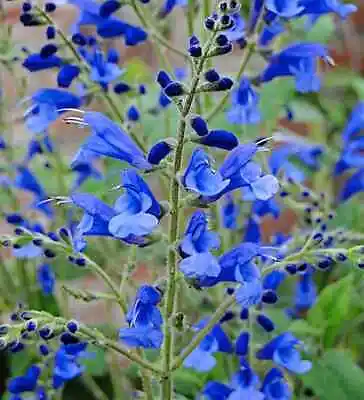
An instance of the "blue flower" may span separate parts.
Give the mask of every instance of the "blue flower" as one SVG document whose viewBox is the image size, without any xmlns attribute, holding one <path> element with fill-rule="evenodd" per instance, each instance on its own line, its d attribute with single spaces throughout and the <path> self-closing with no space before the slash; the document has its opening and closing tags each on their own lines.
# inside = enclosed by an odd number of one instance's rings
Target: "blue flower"
<svg viewBox="0 0 364 400">
<path fill-rule="evenodd" d="M 241 15 L 239 11 L 230 16 L 232 20 L 234 23 L 233 27 L 223 32 L 226 37 L 227 37 L 229 41 L 238 41 L 244 38 L 246 25 L 244 20 Z"/>
<path fill-rule="evenodd" d="M 349 178 L 345 183 L 339 195 L 339 201 L 343 202 L 348 200 L 355 195 L 363 191 L 364 191 L 364 168 L 360 169 Z"/>
<path fill-rule="evenodd" d="M 230 387 L 226 385 L 219 382 L 213 381 L 209 381 L 204 387 L 202 393 L 203 396 L 208 400 L 226 400 L 230 397 L 228 396 L 234 391 Z"/>
<path fill-rule="evenodd" d="M 158 348 L 162 345 L 163 335 L 161 329 L 163 323 L 162 316 L 157 306 L 161 300 L 161 295 L 153 286 L 143 285 L 138 290 L 133 304 L 129 309 L 126 318 L 130 328 L 121 328 L 119 331 L 119 338 L 131 347 Z"/>
<path fill-rule="evenodd" d="M 33 194 L 34 198 L 33 202 L 32 207 L 39 211 L 43 213 L 50 218 L 53 216 L 53 211 L 48 203 L 41 203 L 48 198 L 47 197 L 46 193 L 34 174 L 27 167 L 21 166 L 17 166 L 17 172 L 14 183 L 15 187 L 29 192 Z"/>
<path fill-rule="evenodd" d="M 358 138 L 362 129 L 364 129 L 364 102 L 359 102 L 353 109 L 345 127 L 342 133 L 342 139 L 346 145 L 350 140 Z"/>
<path fill-rule="evenodd" d="M 348 169 L 353 168 L 364 168 L 364 159 L 363 155 L 364 147 L 364 136 L 354 140 L 345 145 L 340 157 L 335 166 L 334 173 L 336 175 L 340 175 Z"/>
<path fill-rule="evenodd" d="M 290 387 L 286 381 L 285 381 L 283 373 L 277 368 L 272 368 L 266 375 L 264 379 L 262 387 L 262 391 L 265 396 L 264 400 L 290 400 L 292 397 L 292 391 Z"/>
<path fill-rule="evenodd" d="M 114 207 L 116 215 L 111 218 L 108 225 L 109 231 L 115 237 L 126 240 L 134 240 L 134 238 L 145 236 L 151 233 L 157 226 L 162 215 L 162 210 L 148 186 L 142 178 L 133 170 L 129 169 L 122 172 L 121 176 L 122 186 L 125 190 L 125 193 L 117 199 Z"/>
<path fill-rule="evenodd" d="M 233 230 L 237 228 L 237 219 L 239 215 L 240 211 L 240 209 L 239 205 L 235 203 L 232 194 L 228 194 L 224 196 L 224 205 L 223 203 L 221 214 L 222 212 L 222 219 L 224 228 Z"/>
<path fill-rule="evenodd" d="M 46 131 L 51 123 L 55 121 L 59 116 L 58 110 L 68 108 L 78 108 L 81 104 L 81 99 L 77 96 L 69 92 L 57 89 L 46 88 L 37 90 L 31 97 L 25 99 L 25 101 L 31 100 L 31 105 L 25 113 L 24 115 L 27 128 L 34 133 L 42 133 Z"/>
<path fill-rule="evenodd" d="M 254 243 L 243 243 L 224 254 L 219 258 L 219 262 L 221 270 L 219 275 L 215 278 L 207 277 L 199 280 L 199 285 L 202 287 L 208 287 L 213 286 L 220 282 L 239 282 L 243 283 L 257 281 L 260 277 L 260 271 L 254 262 L 255 258 L 260 255 L 264 255 L 264 248 L 262 248 L 258 245 Z"/>
<path fill-rule="evenodd" d="M 232 96 L 232 104 L 231 108 L 227 111 L 227 118 L 230 123 L 235 124 L 256 124 L 260 121 L 261 117 L 259 106 L 259 96 L 252 88 L 248 79 L 243 77 L 240 82 L 239 87 L 233 91 Z"/>
<path fill-rule="evenodd" d="M 182 183 L 185 188 L 193 191 L 203 196 L 213 196 L 218 194 L 224 190 L 229 184 L 229 180 L 224 180 L 220 173 L 213 170 L 211 166 L 211 160 L 208 154 L 204 152 L 205 151 L 199 148 L 194 150 L 186 170 L 182 178 Z"/>
<path fill-rule="evenodd" d="M 54 54 L 47 57 L 42 57 L 39 53 L 29 54 L 28 56 L 24 61 L 22 65 L 25 68 L 30 72 L 36 72 L 52 68 L 56 68 L 61 67 L 62 63 L 63 65 L 63 61 L 61 58 Z"/>
<path fill-rule="evenodd" d="M 320 87 L 320 80 L 317 74 L 317 59 L 321 58 L 327 63 L 331 63 L 327 48 L 320 44 L 310 43 L 297 43 L 286 48 L 279 53 L 273 55 L 270 59 L 269 64 L 260 76 L 261 82 L 268 82 L 278 77 L 287 76 L 294 76 L 296 84 L 296 89 L 300 92 L 304 93 L 314 91 L 318 91 Z"/>
<path fill-rule="evenodd" d="M 64 64 L 60 69 L 57 76 L 57 82 L 58 86 L 64 88 L 68 88 L 72 83 L 75 78 L 77 78 L 80 73 L 80 69 L 77 65 L 69 64 Z"/>
<path fill-rule="evenodd" d="M 71 191 L 73 191 L 79 188 L 84 182 L 90 178 L 97 180 L 101 180 L 102 176 L 101 172 L 94 167 L 92 162 L 88 162 L 87 161 L 83 162 L 78 162 L 73 164 L 72 166 L 72 170 L 76 175 L 76 177 L 73 183 Z"/>
<path fill-rule="evenodd" d="M 119 19 L 113 18 L 106 18 L 97 25 L 97 33 L 102 37 L 106 39 L 108 38 L 123 37 L 126 46 L 134 46 L 146 41 L 148 36 L 147 32 L 143 29 L 137 26 L 132 25 L 126 22 Z"/>
<path fill-rule="evenodd" d="M 265 0 L 253 0 L 253 4 L 251 5 L 251 9 L 248 24 L 248 32 L 253 32 L 255 29 L 260 17 L 262 12 L 263 12 Z"/>
<path fill-rule="evenodd" d="M 110 119 L 98 112 L 85 112 L 80 123 L 89 126 L 92 134 L 83 144 L 73 160 L 72 166 L 80 160 L 84 161 L 85 157 L 85 151 L 87 155 L 93 154 L 96 155 L 109 157 L 124 161 L 137 168 L 144 169 L 150 169 L 151 167 L 141 150 L 126 133 L 123 129 Z"/>
<path fill-rule="evenodd" d="M 299 0 L 299 4 L 304 8 L 303 14 L 311 14 L 316 17 L 325 14 L 330 13 L 334 13 L 338 15 L 341 19 L 345 19 L 352 13 L 357 12 L 357 6 L 353 4 L 344 4 L 339 0 Z"/>
<path fill-rule="evenodd" d="M 53 153 L 53 144 L 50 137 L 46 134 L 40 137 L 35 137 L 30 140 L 28 146 L 27 153 L 25 157 L 24 163 L 26 164 L 30 162 L 37 154 L 43 154 L 44 150 L 49 153 Z"/>
<path fill-rule="evenodd" d="M 192 368 L 200 372 L 207 372 L 214 368 L 216 364 L 216 360 L 214 356 L 215 352 L 220 352 L 231 353 L 233 350 L 231 342 L 219 324 L 216 324 L 208 335 L 207 334 L 201 342 L 185 360 L 183 366 L 187 368 Z M 194 328 L 197 332 L 202 329 L 207 324 L 208 320 L 201 320 Z"/>
<path fill-rule="evenodd" d="M 255 215 L 251 215 L 247 220 L 245 223 L 245 228 L 243 241 L 246 242 L 250 242 L 259 244 L 261 241 L 261 233 L 260 222 L 259 218 Z"/>
<path fill-rule="evenodd" d="M 291 157 L 295 157 L 308 167 L 317 170 L 320 165 L 320 157 L 323 153 L 324 149 L 322 145 L 311 144 L 300 139 L 293 138 L 288 142 L 273 150 L 269 159 L 269 165 L 273 174 L 276 175 L 281 171 L 283 171 L 286 177 L 296 182 L 302 182 L 305 178 L 304 172 L 293 164 L 290 160 Z"/>
<path fill-rule="evenodd" d="M 31 365 L 33 366 L 29 367 L 23 376 L 16 377 L 11 379 L 8 384 L 8 391 L 13 394 L 20 394 L 26 392 L 32 392 L 36 389 L 38 378 L 40 377 L 41 371 L 40 367 L 36 365 Z"/>
<path fill-rule="evenodd" d="M 215 277 L 219 275 L 220 271 L 219 263 L 210 251 L 219 247 L 220 243 L 218 234 L 208 231 L 208 222 L 205 213 L 201 211 L 196 211 L 192 216 L 189 222 L 183 239 L 180 244 L 180 252 L 183 258 L 180 264 L 180 270 L 189 278 L 194 278 Z"/>
<path fill-rule="evenodd" d="M 263 47 L 265 46 L 269 46 L 275 38 L 285 31 L 285 28 L 282 22 L 278 20 L 274 20 L 271 24 L 264 26 L 263 30 L 261 32 L 259 38 L 259 45 Z"/>
<path fill-rule="evenodd" d="M 158 14 L 160 18 L 164 18 L 172 12 L 174 8 L 178 6 L 182 7 L 186 7 L 188 4 L 188 0 L 164 0 L 164 1 Z"/>
<path fill-rule="evenodd" d="M 102 87 L 106 89 L 109 83 L 121 76 L 123 72 L 114 62 L 109 62 L 105 57 L 103 53 L 99 48 L 95 47 L 91 52 L 82 51 L 83 56 L 91 68 L 90 75 L 90 79 L 95 82 L 99 83 Z"/>
<path fill-rule="evenodd" d="M 80 343 L 62 345 L 56 353 L 54 357 L 53 378 L 53 387 L 56 389 L 60 388 L 64 383 L 77 377 L 81 375 L 84 371 L 84 367 L 80 365 L 79 358 L 84 355 L 87 343 L 78 342 Z"/>
<path fill-rule="evenodd" d="M 55 275 L 50 265 L 46 264 L 41 264 L 37 269 L 37 280 L 39 285 L 40 285 L 42 292 L 46 295 L 50 295 L 53 293 L 55 284 Z"/>
<path fill-rule="evenodd" d="M 300 1 L 301 0 L 267 0 L 265 6 L 268 10 L 281 17 L 285 18 L 289 18 L 293 17 L 297 15 L 302 11 L 303 11 L 303 7 L 299 5 Z"/>
<path fill-rule="evenodd" d="M 312 363 L 309 361 L 301 360 L 301 356 L 296 346 L 302 343 L 289 332 L 285 332 L 276 337 L 259 350 L 256 355 L 259 360 L 273 360 L 277 365 L 285 368 L 289 371 L 298 374 L 303 374 L 307 372 L 311 369 Z"/>
<path fill-rule="evenodd" d="M 263 292 L 263 288 L 260 279 L 255 279 L 245 283 L 236 290 L 236 299 L 239 305 L 246 309 L 252 306 L 259 304 L 261 301 Z"/>
</svg>

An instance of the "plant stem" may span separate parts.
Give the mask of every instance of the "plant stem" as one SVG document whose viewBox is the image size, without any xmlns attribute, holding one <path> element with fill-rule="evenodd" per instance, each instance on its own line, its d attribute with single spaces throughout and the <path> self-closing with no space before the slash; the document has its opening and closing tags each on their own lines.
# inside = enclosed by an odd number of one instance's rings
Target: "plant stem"
<svg viewBox="0 0 364 400">
<path fill-rule="evenodd" d="M 172 372 L 180 367 L 181 367 L 184 361 L 193 351 L 200 343 L 211 330 L 212 330 L 216 323 L 218 323 L 221 318 L 230 307 L 234 304 L 236 300 L 234 296 L 230 296 L 221 304 L 204 328 L 199 331 L 189 344 L 182 352 L 174 361 L 172 367 Z"/>
<path fill-rule="evenodd" d="M 108 400 L 108 397 L 98 385 L 95 381 L 92 376 L 86 373 L 85 372 L 82 376 L 82 381 L 83 383 L 93 396 L 96 400 Z"/>
<path fill-rule="evenodd" d="M 171 204 L 170 216 L 169 233 L 168 238 L 169 246 L 167 262 L 168 276 L 167 290 L 164 309 L 164 339 L 162 352 L 163 364 L 163 368 L 165 375 L 165 379 L 162 384 L 161 399 L 168 400 L 172 400 L 173 386 L 171 372 L 171 361 L 173 356 L 174 336 L 170 326 L 171 318 L 174 312 L 175 305 L 177 266 L 177 256 L 174 246 L 178 238 L 179 230 L 180 208 L 180 186 L 177 177 L 181 169 L 183 160 L 183 153 L 185 133 L 187 124 L 186 119 L 191 109 L 196 91 L 208 52 L 214 39 L 214 35 L 212 35 L 206 46 L 205 52 L 196 69 L 196 73 L 192 81 L 190 92 L 186 98 L 182 108 L 180 121 L 177 130 L 177 145 L 175 151 L 173 166 L 173 175 L 170 182 L 170 206 Z"/>
</svg>

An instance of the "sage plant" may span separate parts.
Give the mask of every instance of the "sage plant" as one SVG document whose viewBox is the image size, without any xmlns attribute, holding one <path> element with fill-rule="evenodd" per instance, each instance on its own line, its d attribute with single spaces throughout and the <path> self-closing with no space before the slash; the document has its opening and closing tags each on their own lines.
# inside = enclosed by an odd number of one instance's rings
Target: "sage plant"
<svg viewBox="0 0 364 400">
<path fill-rule="evenodd" d="M 331 145 L 327 138 L 328 124 L 320 135 L 295 133 L 295 112 L 290 103 L 296 92 L 300 98 L 313 98 L 320 90 L 325 73 L 336 65 L 326 44 L 305 40 L 324 18 L 343 20 L 356 10 L 356 6 L 328 0 L 222 0 L 125 0 L 68 0 L 78 13 L 68 31 L 57 27 L 57 4 L 23 2 L 20 20 L 25 29 L 41 28 L 45 39 L 34 49 L 23 47 L 10 62 L 19 63 L 29 78 L 46 70 L 55 71 L 53 86 L 39 88 L 20 101 L 24 125 L 30 134 L 26 149 L 19 149 L 6 134 L 13 121 L 2 113 L 1 157 L 2 215 L 15 233 L 2 235 L 1 291 L 9 318 L 0 328 L 0 347 L 12 358 L 19 352 L 28 361 L 19 374 L 8 379 L 6 389 L 9 400 L 71 398 L 67 383 L 80 376 L 87 391 L 82 398 L 143 399 L 282 400 L 306 398 L 304 377 L 321 357 L 323 341 L 335 348 L 335 337 L 320 336 L 320 326 L 310 326 L 307 317 L 331 278 L 343 273 L 353 286 L 353 277 L 364 265 L 364 235 L 336 220 L 336 208 L 364 190 L 363 149 L 363 103 L 357 105 L 344 128 L 340 145 Z M 158 59 L 158 70 L 133 75 L 132 66 L 121 61 L 116 42 L 135 47 L 148 41 Z M 98 327 L 73 317 L 68 304 L 71 299 L 91 305 L 103 301 L 117 317 Z M 71 158 L 55 143 L 53 123 L 58 121 L 57 131 L 78 127 L 85 138 Z M 114 387 L 110 391 L 96 382 L 86 364 L 98 348 Z M 83 289 L 63 278 L 65 269 L 81 277 L 92 273 L 105 285 L 101 291 Z M 177 48 L 166 32 L 176 16 L 182 35 L 185 16 L 185 48 Z M 267 233 L 267 218 L 285 221 L 285 232 Z M 234 62 L 235 76 L 227 75 L 219 65 Z M 278 104 L 272 117 L 267 117 L 269 103 Z M 143 282 L 133 279 L 144 264 Z M 294 211 L 294 222 L 284 216 L 287 210 Z M 127 372 L 133 367 L 137 381 Z"/>
</svg>

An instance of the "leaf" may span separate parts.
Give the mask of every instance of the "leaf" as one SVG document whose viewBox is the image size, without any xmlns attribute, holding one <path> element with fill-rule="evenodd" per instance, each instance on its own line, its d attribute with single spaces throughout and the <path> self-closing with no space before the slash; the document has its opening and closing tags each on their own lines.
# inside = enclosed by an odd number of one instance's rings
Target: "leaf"
<svg viewBox="0 0 364 400">
<path fill-rule="evenodd" d="M 87 373 L 93 376 L 102 376 L 106 374 L 106 368 L 107 370 L 106 361 L 106 355 L 104 350 L 93 346 L 89 346 L 87 350 L 87 356 L 82 360 L 82 364 L 85 366 Z"/>
<path fill-rule="evenodd" d="M 260 107 L 262 114 L 262 118 L 265 127 L 268 133 L 272 128 L 273 129 L 279 116 L 281 110 L 283 106 L 287 104 L 293 97 L 295 93 L 294 84 L 292 79 L 282 78 L 284 79 L 278 79 L 268 83 L 264 84 L 260 92 Z"/>
<path fill-rule="evenodd" d="M 320 359 L 314 362 L 312 370 L 306 375 L 302 377 L 303 381 L 305 385 L 312 388 L 315 393 L 315 398 L 322 400 L 362 400 L 363 396 L 364 380 L 364 371 L 356 365 L 350 354 L 344 351 L 330 350 Z"/>
<path fill-rule="evenodd" d="M 345 320 L 350 320 L 351 312 L 351 294 L 353 290 L 353 274 L 349 274 L 344 278 L 326 287 L 321 293 L 316 303 L 309 312 L 307 318 L 308 323 L 314 327 L 324 329 L 323 345 L 327 348 L 332 347 L 337 334 Z"/>
</svg>

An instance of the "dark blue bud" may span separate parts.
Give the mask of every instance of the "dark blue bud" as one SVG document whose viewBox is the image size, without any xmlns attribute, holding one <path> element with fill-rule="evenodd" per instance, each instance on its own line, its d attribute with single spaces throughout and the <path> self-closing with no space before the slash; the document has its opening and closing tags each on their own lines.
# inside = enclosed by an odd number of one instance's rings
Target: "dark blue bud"
<svg viewBox="0 0 364 400">
<path fill-rule="evenodd" d="M 12 213 L 14 214 L 9 214 L 6 216 L 6 220 L 9 224 L 18 225 L 25 223 L 23 218 L 20 214 Z"/>
<path fill-rule="evenodd" d="M 320 229 L 322 232 L 326 232 L 327 230 L 327 224 L 323 223 L 322 225 L 321 223 Z"/>
<path fill-rule="evenodd" d="M 56 253 L 53 250 L 49 249 L 45 249 L 44 252 L 44 256 L 48 258 L 52 258 L 56 257 Z"/>
<path fill-rule="evenodd" d="M 43 240 L 41 239 L 33 239 L 32 242 L 35 246 L 40 247 L 43 245 Z"/>
<path fill-rule="evenodd" d="M 58 86 L 64 88 L 68 88 L 71 84 L 74 79 L 78 76 L 80 72 L 80 68 L 76 65 L 67 64 L 63 66 L 62 66 L 58 74 L 57 78 L 57 82 Z"/>
<path fill-rule="evenodd" d="M 169 97 L 174 97 L 183 95 L 185 93 L 182 84 L 178 82 L 172 82 L 166 86 L 164 90 L 165 94 Z"/>
<path fill-rule="evenodd" d="M 190 123 L 191 126 L 198 136 L 204 136 L 208 135 L 209 132 L 207 123 L 202 117 L 198 116 L 191 118 Z"/>
<path fill-rule="evenodd" d="M 48 346 L 44 344 L 41 344 L 39 347 L 39 353 L 43 356 L 47 356 L 49 353 L 50 352 Z"/>
<path fill-rule="evenodd" d="M 86 45 L 87 41 L 85 36 L 81 33 L 76 33 L 74 34 L 73 34 L 71 39 L 73 43 L 79 45 L 79 46 L 83 46 Z"/>
<path fill-rule="evenodd" d="M 189 44 L 190 48 L 192 46 L 200 46 L 200 42 L 198 38 L 196 38 L 198 37 L 194 35 L 189 38 Z"/>
<path fill-rule="evenodd" d="M 333 213 L 329 213 L 328 215 L 328 219 L 331 220 L 334 218 L 334 214 Z"/>
<path fill-rule="evenodd" d="M 235 290 L 235 289 L 231 287 L 227 287 L 229 288 L 226 288 L 226 293 L 231 296 L 232 295 L 234 294 Z"/>
<path fill-rule="evenodd" d="M 104 18 L 107 18 L 121 7 L 121 3 L 119 1 L 113 0 L 107 0 L 102 4 L 100 8 L 99 15 Z"/>
<path fill-rule="evenodd" d="M 76 257 L 70 256 L 66 257 L 69 259 L 67 260 L 73 264 L 75 264 L 76 259 L 74 258 Z"/>
<path fill-rule="evenodd" d="M 313 235 L 313 240 L 317 242 L 319 242 L 323 240 L 323 234 L 321 233 L 317 233 Z"/>
<path fill-rule="evenodd" d="M 50 339 L 54 337 L 54 333 L 52 329 L 49 327 L 46 326 L 41 328 L 38 331 L 39 336 L 43 339 L 46 340 Z"/>
<path fill-rule="evenodd" d="M 310 197 L 310 192 L 309 192 L 305 190 L 306 191 L 303 191 L 302 190 L 301 195 L 303 198 L 307 198 Z"/>
<path fill-rule="evenodd" d="M 67 240 L 69 237 L 69 233 L 68 229 L 65 228 L 65 227 L 61 227 L 63 228 L 60 228 L 58 232 L 59 232 L 59 235 L 63 240 Z"/>
<path fill-rule="evenodd" d="M 1 241 L 1 246 L 5 247 L 9 247 L 11 244 L 12 243 L 8 240 L 5 240 Z"/>
<path fill-rule="evenodd" d="M 84 258 L 80 257 L 80 258 L 75 259 L 75 261 L 74 261 L 76 265 L 80 267 L 84 267 L 86 264 L 86 260 Z"/>
<path fill-rule="evenodd" d="M 56 242 L 59 242 L 60 240 L 59 236 L 54 232 L 48 232 L 47 235 L 50 239 Z"/>
<path fill-rule="evenodd" d="M 21 228 L 15 228 L 14 230 L 14 234 L 17 236 L 21 236 L 26 232 Z"/>
<path fill-rule="evenodd" d="M 205 28 L 208 30 L 212 30 L 210 31 L 214 30 L 215 26 L 215 20 L 211 17 L 207 17 L 204 22 Z"/>
<path fill-rule="evenodd" d="M 9 325 L 0 325 L 0 336 L 7 335 L 9 331 Z"/>
<path fill-rule="evenodd" d="M 56 30 L 54 26 L 48 26 L 46 30 L 46 35 L 47 39 L 49 39 L 50 40 L 55 38 L 56 34 Z"/>
<path fill-rule="evenodd" d="M 243 308 L 240 313 L 240 319 L 243 320 L 247 320 L 249 317 L 249 312 L 248 308 Z"/>
<path fill-rule="evenodd" d="M 24 2 L 22 5 L 22 9 L 24 13 L 25 13 L 29 12 L 32 8 L 32 4 L 28 2 Z"/>
<path fill-rule="evenodd" d="M 235 314 L 231 311 L 229 311 L 224 314 L 224 315 L 220 320 L 220 324 L 227 322 L 235 318 Z"/>
<path fill-rule="evenodd" d="M 223 34 L 219 34 L 215 40 L 217 45 L 220 46 L 227 46 L 225 45 L 229 44 L 229 40 L 227 36 Z"/>
<path fill-rule="evenodd" d="M 335 258 L 337 260 L 335 261 L 342 262 L 343 262 L 347 260 L 347 256 L 346 255 L 342 253 L 338 253 Z"/>
<path fill-rule="evenodd" d="M 46 13 L 51 13 L 55 11 L 57 7 L 55 3 L 51 2 L 48 2 L 47 4 L 46 2 L 44 8 Z"/>
<path fill-rule="evenodd" d="M 320 261 L 319 261 L 317 265 L 319 269 L 325 270 L 331 266 L 335 261 L 330 257 L 326 257 L 326 258 Z"/>
<path fill-rule="evenodd" d="M 160 72 L 159 70 L 157 77 L 157 81 L 162 88 L 165 89 L 172 81 L 170 77 L 167 72 L 166 72 L 162 70 Z"/>
<path fill-rule="evenodd" d="M 303 262 L 303 263 L 298 264 L 297 269 L 297 271 L 302 273 L 303 272 L 307 271 L 307 269 L 308 269 L 310 265 L 307 263 Z"/>
<path fill-rule="evenodd" d="M 37 329 L 37 325 L 36 321 L 32 320 L 28 321 L 25 325 L 25 329 L 29 332 L 33 332 Z"/>
<path fill-rule="evenodd" d="M 67 328 L 69 332 L 73 334 L 77 332 L 79 328 L 78 322 L 73 320 L 72 320 L 68 322 L 67 321 L 66 328 Z"/>
<path fill-rule="evenodd" d="M 275 291 L 271 290 L 265 290 L 262 296 L 262 302 L 266 303 L 267 304 L 274 304 L 278 301 L 278 297 Z"/>
<path fill-rule="evenodd" d="M 26 311 L 24 311 L 20 313 L 20 319 L 24 320 L 25 321 L 31 320 L 33 318 L 32 314 Z"/>
<path fill-rule="evenodd" d="M 119 60 L 119 54 L 118 50 L 114 48 L 110 48 L 107 53 L 107 61 L 114 64 L 118 64 Z"/>
<path fill-rule="evenodd" d="M 18 243 L 14 243 L 12 247 L 15 249 L 19 249 L 23 247 Z"/>
<path fill-rule="evenodd" d="M 236 350 L 236 354 L 240 356 L 245 356 L 248 354 L 249 348 L 250 335 L 248 332 L 244 332 L 240 334 L 236 341 L 236 347 L 235 345 Z"/>
<path fill-rule="evenodd" d="M 92 47 L 96 45 L 97 44 L 97 40 L 96 37 L 92 36 L 90 36 L 87 38 L 87 42 L 88 46 Z"/>
<path fill-rule="evenodd" d="M 219 10 L 224 13 L 228 10 L 228 5 L 227 1 L 221 1 L 218 6 Z"/>
<path fill-rule="evenodd" d="M 217 82 L 220 80 L 220 76 L 215 69 L 211 69 L 207 71 L 206 71 L 204 75 L 204 76 L 207 81 L 212 83 Z"/>
<path fill-rule="evenodd" d="M 40 51 L 40 57 L 45 59 L 51 56 L 57 52 L 58 51 L 58 47 L 54 44 L 53 44 L 50 43 L 43 46 Z"/>
<path fill-rule="evenodd" d="M 140 119 L 140 114 L 137 107 L 134 105 L 131 105 L 127 111 L 127 118 L 129 121 L 136 122 Z"/>
<path fill-rule="evenodd" d="M 281 198 L 285 198 L 285 197 L 289 196 L 289 192 L 285 191 L 281 191 L 279 194 L 279 195 Z"/>
<path fill-rule="evenodd" d="M 361 261 L 358 261 L 357 265 L 359 269 L 364 269 L 364 260 L 359 260 Z"/>
<path fill-rule="evenodd" d="M 256 318 L 257 323 L 267 332 L 272 332 L 275 328 L 275 326 L 272 320 L 263 314 L 259 314 Z"/>
<path fill-rule="evenodd" d="M 22 14 L 21 14 L 19 19 L 21 23 L 25 26 L 36 26 L 41 24 L 32 14 L 28 13 L 24 13 Z"/>
<path fill-rule="evenodd" d="M 66 332 L 61 335 L 60 340 L 62 343 L 66 345 L 71 344 L 75 344 L 79 343 L 79 339 L 75 336 L 70 333 Z"/>
<path fill-rule="evenodd" d="M 231 132 L 223 130 L 212 130 L 208 135 L 198 138 L 198 143 L 205 145 L 205 146 L 214 147 L 226 150 L 231 150 L 238 146 L 239 142 L 235 135 Z"/>
<path fill-rule="evenodd" d="M 138 90 L 139 90 L 139 94 L 141 95 L 145 95 L 147 93 L 147 89 L 145 85 L 144 84 L 140 84 Z"/>
<path fill-rule="evenodd" d="M 129 85 L 121 82 L 116 84 L 113 89 L 116 94 L 122 94 L 130 91 L 131 89 Z"/>
<path fill-rule="evenodd" d="M 196 58 L 198 58 L 202 56 L 202 48 L 199 46 L 192 46 L 190 47 L 189 47 L 188 51 L 191 57 Z"/>
<path fill-rule="evenodd" d="M 223 91 L 230 90 L 232 87 L 234 83 L 233 80 L 227 77 L 223 77 L 218 83 L 218 85 L 216 89 L 218 91 Z"/>
<path fill-rule="evenodd" d="M 229 29 L 233 27 L 234 25 L 235 24 L 233 19 L 228 15 L 223 15 L 220 17 L 220 21 L 221 29 Z"/>
<path fill-rule="evenodd" d="M 172 147 L 168 142 L 164 141 L 160 141 L 152 146 L 152 147 L 149 151 L 147 159 L 148 159 L 148 162 L 154 165 L 158 165 L 171 151 Z"/>
<path fill-rule="evenodd" d="M 25 345 L 23 343 L 18 341 L 15 341 L 9 344 L 9 349 L 11 353 L 18 353 L 24 350 L 25 349 Z"/>
<path fill-rule="evenodd" d="M 285 266 L 285 269 L 289 274 L 294 275 L 297 273 L 297 266 L 294 264 L 289 264 Z"/>
<path fill-rule="evenodd" d="M 18 322 L 20 319 L 20 317 L 18 313 L 16 312 L 12 313 L 11 313 L 9 317 L 10 321 L 14 322 Z"/>
</svg>

